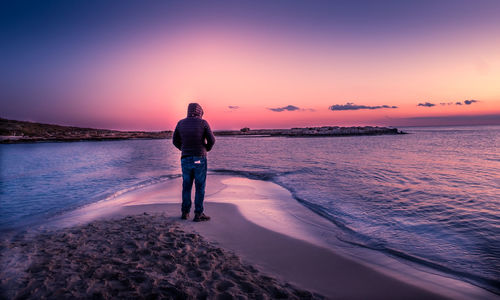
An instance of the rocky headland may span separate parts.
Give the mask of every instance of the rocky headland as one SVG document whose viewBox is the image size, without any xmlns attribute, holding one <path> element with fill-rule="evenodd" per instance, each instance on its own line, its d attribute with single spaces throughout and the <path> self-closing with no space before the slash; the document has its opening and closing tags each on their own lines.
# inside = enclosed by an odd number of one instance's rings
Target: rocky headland
<svg viewBox="0 0 500 300">
<path fill-rule="evenodd" d="M 219 131 L 215 134 L 221 136 L 227 135 L 232 136 L 232 135 L 245 136 L 275 136 L 298 137 L 336 136 L 345 136 L 368 135 L 406 134 L 396 128 L 380 127 L 376 126 L 352 127 L 326 126 L 320 127 L 308 127 L 302 128 L 280 129 L 255 129 L 243 128 L 237 132 L 236 130 L 230 131 Z"/>
<path fill-rule="evenodd" d="M 173 132 L 170 130 L 153 132 L 141 131 L 121 131 L 104 129 L 86 128 L 48 124 L 11 120 L 0 118 L 0 143 L 50 142 L 87 141 L 117 140 L 136 139 L 165 139 L 172 138 Z M 227 136 L 260 137 L 273 136 L 296 137 L 339 136 L 376 135 L 384 135 L 405 134 L 396 128 L 380 127 L 376 126 L 354 127 L 324 126 L 322 127 L 313 127 L 282 129 L 255 129 L 243 128 L 239 130 L 226 130 L 214 131 L 214 135 L 219 136 Z"/>
</svg>

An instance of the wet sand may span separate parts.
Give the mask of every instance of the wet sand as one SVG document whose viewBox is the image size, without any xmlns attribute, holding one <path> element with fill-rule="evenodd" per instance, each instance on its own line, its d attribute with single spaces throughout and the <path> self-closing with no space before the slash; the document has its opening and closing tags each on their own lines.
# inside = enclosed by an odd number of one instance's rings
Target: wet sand
<svg viewBox="0 0 500 300">
<path fill-rule="evenodd" d="M 120 196 L 115 200 L 95 204 L 65 215 L 46 226 L 47 233 L 21 236 L 2 245 L 1 284 L 6 298 L 39 298 L 46 296 L 53 298 L 189 298 L 227 299 L 238 298 L 265 299 L 281 298 L 302 299 L 312 298 L 353 299 L 399 299 L 488 298 L 488 294 L 451 292 L 438 284 L 429 288 L 423 287 L 421 282 L 409 282 L 339 254 L 326 247 L 319 230 L 323 221 L 316 216 L 314 234 L 303 226 L 303 220 L 315 217 L 294 201 L 287 206 L 278 202 L 291 195 L 268 183 L 226 176 L 210 176 L 205 207 L 205 212 L 213 217 L 211 221 L 198 223 L 180 220 L 179 180 L 174 180 Z"/>
</svg>

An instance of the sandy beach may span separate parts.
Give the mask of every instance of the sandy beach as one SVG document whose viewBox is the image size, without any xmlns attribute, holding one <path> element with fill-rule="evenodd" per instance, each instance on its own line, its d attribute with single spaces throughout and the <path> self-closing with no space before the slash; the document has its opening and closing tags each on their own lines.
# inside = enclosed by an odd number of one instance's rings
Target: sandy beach
<svg viewBox="0 0 500 300">
<path fill-rule="evenodd" d="M 0 4 L 0 299 L 221 299 L 500 300 L 500 0 L 314 0 L 168 0 L 10 1 Z"/>
<path fill-rule="evenodd" d="M 399 278 L 389 271 L 384 271 L 348 257 L 327 247 L 327 234 L 321 225 L 323 221 L 292 199 L 287 191 L 271 183 L 235 177 L 211 175 L 209 179 L 205 207 L 205 212 L 214 218 L 209 222 L 197 223 L 179 220 L 180 179 L 172 180 L 122 195 L 113 200 L 96 203 L 60 217 L 46 224 L 40 233 L 21 234 L 1 245 L 1 284 L 3 296 L 8 299 L 120 298 L 225 299 L 273 299 L 277 298 L 300 299 L 442 299 L 490 298 L 490 294 L 450 279 L 441 282 L 433 276 L 422 281 Z"/>
<path fill-rule="evenodd" d="M 38 236 L 34 239 L 14 241 L 3 252 L 4 267 L 2 273 L 2 285 L 5 298 L 12 299 L 38 299 L 45 298 L 56 299 L 79 298 L 145 298 L 149 299 L 164 298 L 180 299 L 205 298 L 221 299 L 244 298 L 260 298 L 321 299 L 321 296 L 299 289 L 262 274 L 252 266 L 245 264 L 234 254 L 212 245 L 197 234 L 186 232 L 164 215 L 151 215 L 146 213 L 117 219 L 96 221 L 89 224 Z M 11 275 L 23 273 L 21 277 Z"/>
</svg>

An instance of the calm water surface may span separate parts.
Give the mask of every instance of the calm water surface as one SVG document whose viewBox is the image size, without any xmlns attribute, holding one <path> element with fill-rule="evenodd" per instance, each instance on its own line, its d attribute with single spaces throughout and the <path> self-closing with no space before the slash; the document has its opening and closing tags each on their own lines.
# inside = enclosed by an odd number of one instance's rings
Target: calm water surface
<svg viewBox="0 0 500 300">
<path fill-rule="evenodd" d="M 287 138 L 279 137 L 259 138 L 219 137 L 213 151 L 209 155 L 209 172 L 234 174 L 251 178 L 272 181 L 290 190 L 296 199 L 322 217 L 327 218 L 338 231 L 338 238 L 348 244 L 374 249 L 395 257 L 434 268 L 500 294 L 500 160 L 500 127 L 496 126 L 473 127 L 405 128 L 409 135 L 322 138 Z M 56 215 L 83 205 L 112 197 L 127 191 L 179 176 L 180 155 L 169 140 L 131 140 L 121 141 L 0 145 L 0 231 L 24 228 Z"/>
</svg>

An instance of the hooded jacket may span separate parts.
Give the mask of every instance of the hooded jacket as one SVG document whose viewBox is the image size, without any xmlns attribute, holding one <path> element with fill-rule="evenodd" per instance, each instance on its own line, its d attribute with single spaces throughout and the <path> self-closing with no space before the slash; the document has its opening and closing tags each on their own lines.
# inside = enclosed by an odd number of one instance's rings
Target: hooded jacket
<svg viewBox="0 0 500 300">
<path fill-rule="evenodd" d="M 175 147 L 182 151 L 182 157 L 191 156 L 206 156 L 207 152 L 211 150 L 215 142 L 215 138 L 207 121 L 202 119 L 203 113 L 202 107 L 197 103 L 190 103 L 188 106 L 187 117 L 178 122 L 173 135 L 173 143 Z"/>
</svg>

